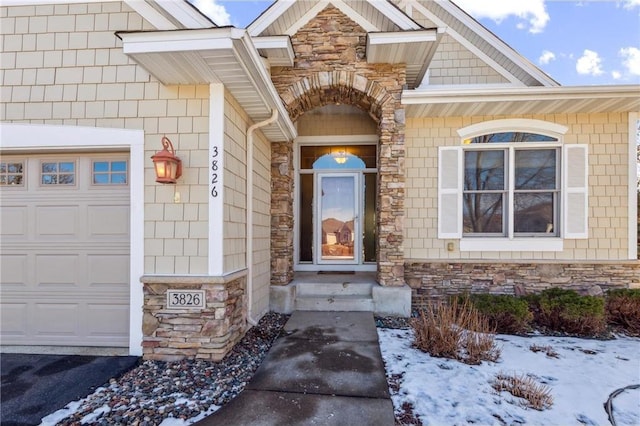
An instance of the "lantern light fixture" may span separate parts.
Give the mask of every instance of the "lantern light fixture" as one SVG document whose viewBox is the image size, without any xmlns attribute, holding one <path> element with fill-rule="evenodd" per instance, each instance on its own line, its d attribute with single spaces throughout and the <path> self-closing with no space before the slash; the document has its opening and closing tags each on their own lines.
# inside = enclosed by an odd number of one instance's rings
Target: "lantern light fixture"
<svg viewBox="0 0 640 426">
<path fill-rule="evenodd" d="M 348 153 L 344 150 L 339 150 L 341 151 L 334 152 L 332 155 L 334 159 L 338 164 L 345 164 L 348 158 Z"/>
<path fill-rule="evenodd" d="M 164 184 L 175 184 L 177 179 L 182 175 L 182 162 L 175 154 L 174 148 L 170 140 L 164 135 L 161 141 L 164 148 L 151 157 L 152 161 L 153 161 L 156 175 L 156 182 Z"/>
</svg>

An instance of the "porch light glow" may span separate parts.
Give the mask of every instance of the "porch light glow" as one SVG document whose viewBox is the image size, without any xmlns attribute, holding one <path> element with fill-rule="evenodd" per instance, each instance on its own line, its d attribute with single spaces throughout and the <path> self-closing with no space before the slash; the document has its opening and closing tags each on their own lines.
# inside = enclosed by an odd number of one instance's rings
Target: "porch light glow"
<svg viewBox="0 0 640 426">
<path fill-rule="evenodd" d="M 163 149 L 151 157 L 152 161 L 153 161 L 156 175 L 156 182 L 164 184 L 175 184 L 177 179 L 182 175 L 182 166 L 181 161 L 175 154 L 174 148 L 170 140 L 165 136 L 163 136 L 162 141 Z"/>
<path fill-rule="evenodd" d="M 346 151 L 342 150 L 341 151 L 335 152 L 332 154 L 334 158 L 335 161 L 339 164 L 344 164 L 347 160 L 347 155 Z"/>
</svg>

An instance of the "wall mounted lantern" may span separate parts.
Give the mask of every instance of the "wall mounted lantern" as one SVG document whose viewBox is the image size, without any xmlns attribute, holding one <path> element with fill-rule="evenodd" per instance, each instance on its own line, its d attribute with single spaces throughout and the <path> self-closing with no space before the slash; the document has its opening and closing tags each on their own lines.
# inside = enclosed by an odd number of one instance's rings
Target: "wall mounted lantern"
<svg viewBox="0 0 640 426">
<path fill-rule="evenodd" d="M 332 155 L 334 159 L 338 164 L 342 164 L 346 163 L 348 156 L 347 152 L 344 150 L 339 150 L 341 151 L 334 152 Z"/>
<path fill-rule="evenodd" d="M 182 164 L 180 159 L 175 154 L 174 148 L 170 140 L 164 135 L 162 139 L 163 150 L 159 151 L 154 155 L 151 158 L 154 164 L 156 176 L 156 182 L 164 184 L 175 184 L 177 179 L 182 175 Z"/>
</svg>

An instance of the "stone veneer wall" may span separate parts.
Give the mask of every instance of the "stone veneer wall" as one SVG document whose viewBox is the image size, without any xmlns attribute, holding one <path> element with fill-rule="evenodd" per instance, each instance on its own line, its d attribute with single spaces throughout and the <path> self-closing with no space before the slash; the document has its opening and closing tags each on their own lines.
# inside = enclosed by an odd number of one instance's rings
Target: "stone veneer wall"
<svg viewBox="0 0 640 426">
<path fill-rule="evenodd" d="M 271 144 L 271 271 L 271 285 L 287 285 L 293 278 L 293 199 L 294 185 L 293 164 L 293 151 L 291 143 L 283 142 L 276 142 Z"/>
<path fill-rule="evenodd" d="M 188 358 L 220 361 L 244 335 L 246 326 L 246 305 L 245 301 L 246 275 L 235 274 L 227 278 L 186 276 L 182 277 L 170 276 L 147 276 L 142 278 L 144 289 L 143 340 L 143 359 L 174 361 Z M 190 290 L 205 290 L 205 309 L 166 309 L 167 289 Z"/>
<path fill-rule="evenodd" d="M 405 64 L 368 64 L 365 59 L 367 34 L 365 30 L 333 6 L 328 6 L 291 37 L 295 58 L 293 67 L 272 67 L 272 79 L 292 119 L 296 120 L 306 112 L 330 104 L 344 104 L 356 106 L 369 114 L 378 124 L 379 147 L 378 178 L 379 203 L 378 208 L 378 281 L 383 285 L 404 285 L 404 271 L 403 227 L 404 223 L 404 159 L 405 155 L 404 138 L 405 116 L 400 94 L 406 79 Z M 272 170 L 274 174 L 272 203 L 275 207 L 272 258 L 272 284 L 287 284 L 292 277 L 293 251 L 293 219 L 293 186 L 289 181 L 293 175 L 291 157 L 285 160 L 283 147 L 278 146 L 273 149 Z"/>
<path fill-rule="evenodd" d="M 426 307 L 430 301 L 440 300 L 448 296 L 463 293 L 522 294 L 535 293 L 551 287 L 559 287 L 576 290 L 583 293 L 597 293 L 614 288 L 640 288 L 640 261 L 619 262 L 553 263 L 549 262 L 541 263 L 526 262 L 522 263 L 508 262 L 499 263 L 478 261 L 460 262 L 430 262 L 413 261 L 405 263 L 405 280 L 412 289 L 412 308 Z"/>
</svg>

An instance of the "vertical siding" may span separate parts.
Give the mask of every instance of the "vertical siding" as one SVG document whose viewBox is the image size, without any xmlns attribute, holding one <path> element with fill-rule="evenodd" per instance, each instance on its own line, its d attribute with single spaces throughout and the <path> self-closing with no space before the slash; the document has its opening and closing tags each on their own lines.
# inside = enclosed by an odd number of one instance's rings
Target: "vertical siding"
<svg viewBox="0 0 640 426">
<path fill-rule="evenodd" d="M 407 259 L 451 260 L 464 259 L 543 260 L 623 260 L 627 258 L 628 222 L 627 218 L 628 148 L 628 117 L 626 113 L 610 113 L 606 114 L 572 114 L 534 115 L 518 117 L 500 116 L 434 118 L 408 119 L 406 131 L 406 194 L 405 251 Z M 563 139 L 565 144 L 583 143 L 589 145 L 589 239 L 564 240 L 564 251 L 558 252 L 462 252 L 457 250 L 450 252 L 446 250 L 447 240 L 437 240 L 437 158 L 439 146 L 459 146 L 461 142 L 457 133 L 458 129 L 472 124 L 502 118 L 528 118 L 542 120 L 567 126 L 569 130 Z"/>
<path fill-rule="evenodd" d="M 121 2 L 10 7 L 0 7 L 0 28 L 3 40 L 0 61 L 1 87 L 0 120 L 11 122 L 133 129 L 143 129 L 145 134 L 145 159 L 144 182 L 145 222 L 144 229 L 145 244 L 144 274 L 206 274 L 208 251 L 208 184 L 207 180 L 208 112 L 208 86 L 164 86 L 122 53 L 120 40 L 113 33 L 117 31 L 153 30 L 152 26 Z M 184 167 L 184 175 L 175 186 L 156 184 L 150 157 L 161 148 L 160 140 L 164 134 L 171 139 Z M 180 195 L 180 203 L 173 202 L 176 190 Z"/>
<path fill-rule="evenodd" d="M 320 115 L 314 114 L 304 114 L 297 122 L 299 136 L 351 135 L 377 134 L 377 128 L 376 124 L 371 118 L 364 114 L 345 114 L 341 115 L 333 114 L 324 114 Z"/>
</svg>

